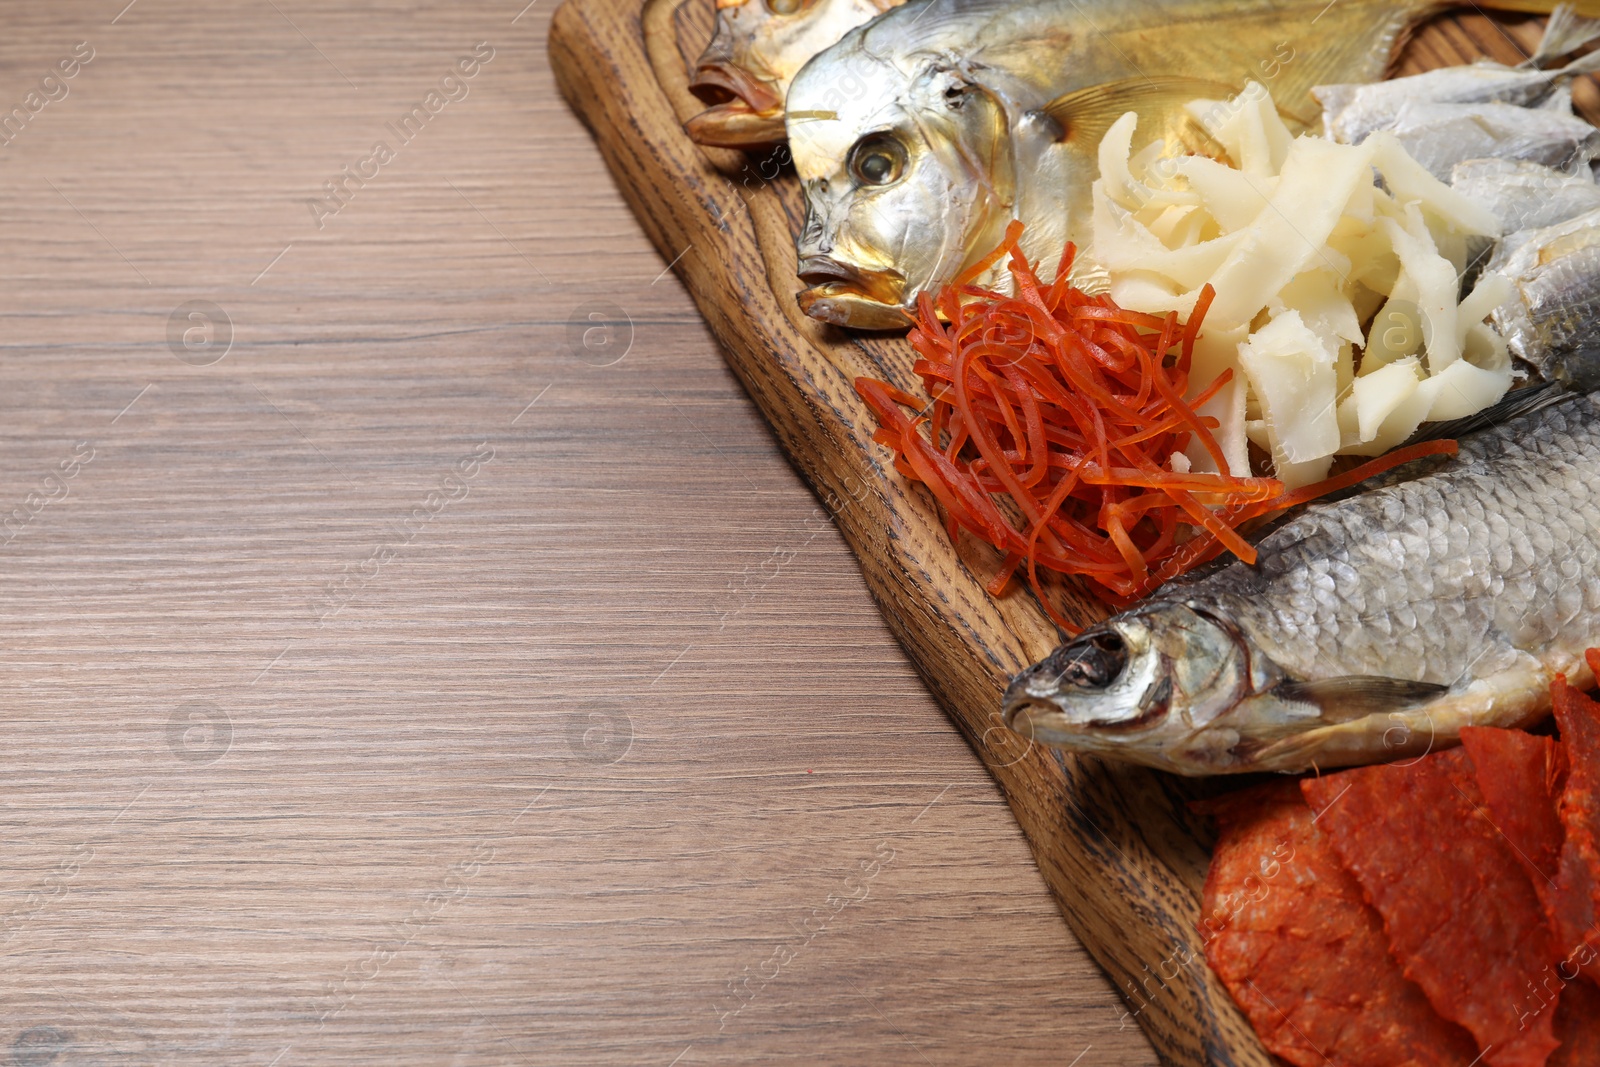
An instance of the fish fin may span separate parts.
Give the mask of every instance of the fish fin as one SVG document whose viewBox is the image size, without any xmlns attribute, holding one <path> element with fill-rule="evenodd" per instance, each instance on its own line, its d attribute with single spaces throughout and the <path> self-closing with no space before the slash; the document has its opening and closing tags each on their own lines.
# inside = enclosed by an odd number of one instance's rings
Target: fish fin
<svg viewBox="0 0 1600 1067">
<path fill-rule="evenodd" d="M 1559 69 L 1549 72 L 1552 77 L 1552 82 L 1559 84 L 1558 80 L 1567 76 L 1574 76 L 1593 73 L 1600 68 L 1600 51 L 1591 51 Z M 1587 20 L 1589 24 L 1595 26 L 1597 35 L 1600 35 L 1600 20 Z"/>
<path fill-rule="evenodd" d="M 1560 3 L 1551 13 L 1537 50 L 1518 66 L 1522 69 L 1536 69 L 1575 51 L 1600 36 L 1600 21 L 1582 18 L 1569 3 Z"/>
<path fill-rule="evenodd" d="M 1447 691 L 1446 685 L 1379 676 L 1344 676 L 1313 681 L 1286 681 L 1273 688 L 1272 695 L 1282 700 L 1313 705 L 1319 709 L 1323 723 L 1332 724 L 1348 722 L 1379 713 L 1401 709 L 1425 702 Z"/>
<path fill-rule="evenodd" d="M 1498 402 L 1474 414 L 1462 418 L 1429 424 L 1407 440 L 1407 445 L 1428 441 L 1455 439 L 1518 417 L 1532 414 L 1572 394 L 1558 382 L 1548 382 L 1511 391 Z"/>
<path fill-rule="evenodd" d="M 1310 18 L 1300 24 L 1315 32 L 1310 40 L 1288 32 L 1272 57 L 1253 57 L 1247 67 L 1261 72 L 1251 75 L 1269 88 L 1281 115 L 1292 117 L 1291 132 L 1322 128 L 1323 109 L 1310 92 L 1316 86 L 1381 81 L 1402 47 L 1423 20 L 1451 6 L 1439 0 L 1348 0 L 1335 4 L 1314 0 L 1303 9 Z M 1519 5 L 1516 10 L 1535 10 L 1546 14 L 1554 5 L 1554 0 L 1481 0 L 1481 6 L 1496 8 Z M 1218 45 L 1238 58 L 1238 50 L 1248 39 L 1241 30 L 1239 43 Z M 1298 24 L 1286 12 L 1278 16 L 1280 28 Z M 1579 0 L 1579 6 L 1600 4 L 1600 0 Z"/>
<path fill-rule="evenodd" d="M 1281 739 L 1242 740 L 1233 750 L 1239 771 L 1299 772 L 1319 765 L 1325 769 L 1351 765 L 1414 759 L 1457 743 L 1461 726 L 1470 725 L 1526 729 L 1548 714 L 1550 672 L 1536 663 L 1519 663 L 1512 667 L 1478 679 L 1472 686 L 1409 708 L 1387 708 L 1376 714 L 1340 723 L 1318 726 Z"/>
<path fill-rule="evenodd" d="M 1429 719 L 1418 721 L 1416 715 L 1392 712 L 1382 716 L 1370 716 L 1344 723 L 1326 726 L 1282 738 L 1254 742 L 1243 741 L 1230 751 L 1240 771 L 1267 771 L 1279 773 L 1299 773 L 1307 770 L 1320 771 L 1351 765 L 1421 758 L 1432 750 L 1453 745 L 1456 738 L 1436 736 Z"/>
<path fill-rule="evenodd" d="M 1091 85 L 1062 95 L 1037 109 L 1056 122 L 1061 129 L 1057 141 L 1075 143 L 1093 151 L 1116 121 L 1129 111 L 1137 113 L 1141 120 L 1141 134 L 1153 137 L 1176 131 L 1146 128 L 1150 120 L 1171 121 L 1174 116 L 1185 116 L 1184 105 L 1196 98 L 1232 96 L 1238 88 L 1202 78 L 1182 76 L 1153 76 L 1131 78 Z"/>
</svg>

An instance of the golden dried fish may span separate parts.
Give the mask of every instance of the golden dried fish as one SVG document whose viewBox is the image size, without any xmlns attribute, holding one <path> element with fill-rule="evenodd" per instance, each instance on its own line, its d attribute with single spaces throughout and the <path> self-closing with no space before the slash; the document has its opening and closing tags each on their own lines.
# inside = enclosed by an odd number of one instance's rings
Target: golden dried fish
<svg viewBox="0 0 1600 1067">
<path fill-rule="evenodd" d="M 696 65 L 688 88 L 711 107 L 688 121 L 684 127 L 693 139 L 708 146 L 755 149 L 776 145 L 784 140 L 784 103 L 788 84 L 809 59 L 840 39 L 848 31 L 898 4 L 902 0 L 718 0 L 714 35 Z"/>
<path fill-rule="evenodd" d="M 937 289 L 998 244 L 1011 219 L 1026 223 L 1023 250 L 1031 260 L 1054 263 L 1066 239 L 1087 237 L 1089 196 L 1100 138 L 1124 112 L 1136 111 L 1141 142 L 1194 140 L 1197 131 L 1183 106 L 1197 97 L 1218 98 L 1220 108 L 1251 79 L 1262 82 L 1297 129 L 1312 127 L 1321 114 L 1312 86 L 1378 79 L 1396 42 L 1420 19 L 1442 8 L 1430 0 L 1339 0 L 926 0 L 914 0 L 850 32 L 804 66 L 789 88 L 786 132 L 807 200 L 807 220 L 797 242 L 800 276 L 811 285 L 799 296 L 806 313 L 825 321 L 869 330 L 903 327 L 919 292 Z M 1494 0 L 1492 8 L 1549 12 L 1541 0 Z M 1004 286 L 1003 264 L 981 282 Z M 1581 14 L 1600 13 L 1600 0 L 1583 0 Z"/>
</svg>

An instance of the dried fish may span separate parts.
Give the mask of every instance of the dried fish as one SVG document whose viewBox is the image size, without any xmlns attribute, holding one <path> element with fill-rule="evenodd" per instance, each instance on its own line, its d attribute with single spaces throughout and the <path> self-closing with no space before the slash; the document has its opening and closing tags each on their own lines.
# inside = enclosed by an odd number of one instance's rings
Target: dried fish
<svg viewBox="0 0 1600 1067">
<path fill-rule="evenodd" d="M 784 102 L 789 83 L 804 64 L 853 28 L 898 4 L 902 0 L 718 0 L 714 35 L 695 65 L 689 89 L 711 107 L 686 122 L 686 130 L 695 141 L 711 146 L 758 150 L 784 140 Z"/>
<path fill-rule="evenodd" d="M 1550 386 L 1509 396 L 1505 405 L 1544 406 L 1461 438 L 1460 455 L 1426 473 L 1391 474 L 1376 488 L 1334 503 L 1315 504 L 1259 539 L 1256 566 L 1234 562 L 1203 576 L 1170 582 L 1156 597 L 1082 634 L 1015 679 L 1007 692 L 1003 714 L 1013 729 L 1049 744 L 1193 775 L 1335 766 L 1397 759 L 1454 743 L 1463 725 L 1523 726 L 1547 715 L 1554 673 L 1586 686 L 1593 676 L 1583 654 L 1600 624 L 1600 396 L 1572 395 Z"/>
<path fill-rule="evenodd" d="M 936 290 L 997 245 L 1013 219 L 1027 225 L 1022 250 L 1033 261 L 1053 262 L 1068 238 L 1087 236 L 1090 190 L 1100 138 L 1126 111 L 1139 114 L 1137 150 L 1154 142 L 1205 138 L 1184 106 L 1199 96 L 1218 100 L 1218 108 L 1238 107 L 1234 96 L 1252 79 L 1263 83 L 1297 130 L 1314 125 L 1322 111 L 1310 94 L 1312 86 L 1378 79 L 1399 37 L 1439 5 L 1421 0 L 1392 3 L 1375 0 L 1167 0 L 915 0 L 855 29 L 804 66 L 788 89 L 786 129 L 807 199 L 807 218 L 797 242 L 802 308 L 823 321 L 871 330 L 904 327 L 919 292 Z M 1549 11 L 1539 0 L 1494 0 L 1493 7 Z M 1582 13 L 1600 13 L 1600 0 L 1582 0 Z M 978 282 L 1005 284 L 998 271 Z"/>
<path fill-rule="evenodd" d="M 1600 319 L 1600 208 L 1548 227 L 1506 235 L 1486 268 L 1505 277 L 1511 284 L 1511 295 L 1493 311 L 1490 318 L 1513 354 L 1535 366 L 1545 378 L 1561 381 L 1585 390 L 1600 389 L 1600 333 L 1595 328 Z"/>
<path fill-rule="evenodd" d="M 1600 186 L 1587 171 L 1574 175 L 1531 162 L 1489 158 L 1468 160 L 1454 165 L 1450 179 L 1452 188 L 1489 208 L 1501 223 L 1501 233 L 1508 234 L 1550 226 L 1600 208 Z"/>
</svg>

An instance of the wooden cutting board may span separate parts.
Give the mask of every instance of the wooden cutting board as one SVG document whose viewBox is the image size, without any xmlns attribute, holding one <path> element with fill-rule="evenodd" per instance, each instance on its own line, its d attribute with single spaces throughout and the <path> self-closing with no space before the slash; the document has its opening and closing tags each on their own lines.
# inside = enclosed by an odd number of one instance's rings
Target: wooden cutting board
<svg viewBox="0 0 1600 1067">
<path fill-rule="evenodd" d="M 1025 590 L 998 601 L 983 591 L 998 556 L 968 542 L 952 547 L 928 494 L 894 474 L 885 449 L 869 440 L 876 424 L 851 387 L 855 376 L 874 375 L 919 391 L 904 339 L 855 335 L 818 324 L 798 312 L 793 237 L 804 215 L 797 180 L 774 160 L 699 148 L 684 135 L 680 123 L 703 108 L 687 91 L 687 68 L 711 34 L 712 0 L 567 0 L 554 17 L 549 51 L 563 93 L 585 122 L 646 232 L 694 297 L 729 361 L 794 462 L 853 548 L 888 622 L 934 693 L 999 781 L 1072 930 L 1105 969 L 1125 1005 L 1124 1025 L 1141 1025 L 1165 1064 L 1267 1065 L 1273 1062 L 1204 963 L 1195 921 L 1213 837 L 1185 804 L 1220 786 L 1034 747 L 1003 728 L 999 697 L 1012 674 L 1047 654 L 1060 634 Z M 1542 20 L 1471 15 L 1436 18 L 1416 34 L 1395 63 L 1399 74 L 1490 56 L 1514 63 L 1536 45 Z M 860 723 L 862 745 L 894 745 L 896 734 L 928 726 L 908 718 Z M 1063 604 L 1083 623 L 1106 613 L 1094 600 L 1064 587 Z M 1593 103 L 1592 86 L 1579 91 L 1580 110 Z"/>
</svg>

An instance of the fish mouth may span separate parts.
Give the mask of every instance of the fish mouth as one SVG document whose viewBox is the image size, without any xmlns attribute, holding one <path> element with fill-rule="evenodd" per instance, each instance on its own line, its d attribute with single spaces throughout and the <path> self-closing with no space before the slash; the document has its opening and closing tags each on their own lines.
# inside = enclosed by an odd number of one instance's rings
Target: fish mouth
<svg viewBox="0 0 1600 1067">
<path fill-rule="evenodd" d="M 1064 734 L 1060 727 L 1063 718 L 1060 711 L 1048 702 L 1027 698 L 1013 700 L 1009 692 L 1002 713 L 1002 720 L 1008 729 L 1026 739 L 1048 744 L 1059 744 Z"/>
<path fill-rule="evenodd" d="M 1047 699 L 1015 694 L 1008 690 L 1002 713 L 1002 720 L 1008 729 L 1028 741 L 1068 749 L 1083 747 L 1079 742 L 1094 738 L 1100 732 L 1097 724 L 1073 721 L 1059 707 Z"/>
<path fill-rule="evenodd" d="M 1002 710 L 1002 721 L 1009 729 L 1023 737 L 1053 746 L 1072 748 L 1083 738 L 1116 734 L 1137 733 L 1162 721 L 1170 711 L 1171 689 L 1170 682 L 1160 685 L 1142 705 L 1135 717 L 1103 720 L 1081 720 L 1071 717 L 1052 701 L 1027 693 L 1020 679 L 1008 688 Z"/>
<path fill-rule="evenodd" d="M 1131 670 L 1128 643 L 1113 629 L 1090 630 L 1060 647 L 1041 662 L 1017 675 L 1007 688 L 1002 705 L 1002 722 L 1014 732 L 1033 740 L 1062 747 L 1083 747 L 1084 740 L 1139 732 L 1164 720 L 1171 709 L 1173 686 L 1170 674 L 1150 680 L 1137 700 L 1129 700 L 1126 690 L 1118 685 Z"/>
<path fill-rule="evenodd" d="M 783 100 L 773 85 L 731 62 L 700 62 L 688 86 L 691 92 L 711 107 L 685 122 L 685 129 L 693 140 L 705 146 L 752 150 L 780 144 L 786 139 Z"/>
<path fill-rule="evenodd" d="M 901 305 L 906 285 L 905 276 L 898 271 L 864 268 L 841 262 L 828 256 L 814 255 L 802 259 L 797 270 L 801 279 L 812 284 L 796 296 L 800 307 L 807 316 L 835 325 L 867 330 L 903 330 L 912 324 L 911 318 Z"/>
</svg>

